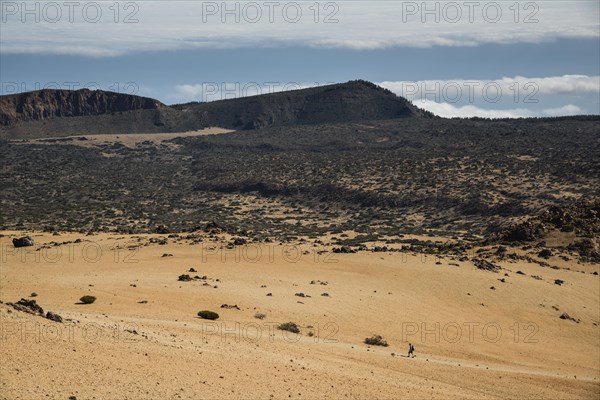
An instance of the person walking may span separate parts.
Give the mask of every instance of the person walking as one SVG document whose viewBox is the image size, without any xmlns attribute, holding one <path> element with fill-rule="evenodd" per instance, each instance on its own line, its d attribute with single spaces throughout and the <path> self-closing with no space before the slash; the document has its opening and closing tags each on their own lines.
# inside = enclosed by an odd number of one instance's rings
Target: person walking
<svg viewBox="0 0 600 400">
<path fill-rule="evenodd" d="M 414 352 L 414 347 L 412 343 L 409 343 L 409 347 L 408 356 L 409 358 L 413 358 L 415 357 Z"/>
</svg>

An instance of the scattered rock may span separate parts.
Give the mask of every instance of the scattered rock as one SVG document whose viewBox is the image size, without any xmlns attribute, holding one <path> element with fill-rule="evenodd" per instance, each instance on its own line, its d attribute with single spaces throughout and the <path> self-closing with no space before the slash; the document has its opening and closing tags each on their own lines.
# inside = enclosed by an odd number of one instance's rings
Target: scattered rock
<svg viewBox="0 0 600 400">
<path fill-rule="evenodd" d="M 233 239 L 233 243 L 235 246 L 239 246 L 247 244 L 247 240 L 246 239 L 237 237 Z"/>
<path fill-rule="evenodd" d="M 560 315 L 560 319 L 573 321 L 574 322 L 578 323 L 581 321 L 578 319 L 576 319 L 572 317 L 567 313 L 566 312 Z"/>
<path fill-rule="evenodd" d="M 472 261 L 473 263 L 478 269 L 497 273 L 502 268 L 485 260 L 481 259 L 473 259 Z"/>
<path fill-rule="evenodd" d="M 343 247 L 333 249 L 333 253 L 342 253 L 347 254 L 351 253 L 355 253 L 357 252 L 348 246 L 341 246 Z"/>
<path fill-rule="evenodd" d="M 169 234 L 170 232 L 170 231 L 167 227 L 163 225 L 160 225 L 155 229 L 155 233 L 160 234 Z"/>
<path fill-rule="evenodd" d="M 46 315 L 46 318 L 55 322 L 62 323 L 63 321 L 63 320 L 61 316 L 50 311 L 48 311 Z"/>
<path fill-rule="evenodd" d="M 231 309 L 235 309 L 240 310 L 240 309 L 237 305 L 233 305 L 223 304 L 222 303 L 221 308 Z"/>
<path fill-rule="evenodd" d="M 29 313 L 35 315 L 39 315 L 43 316 L 44 312 L 43 308 L 37 304 L 36 300 L 28 300 L 23 298 L 16 303 L 7 303 L 7 305 L 12 306 L 15 310 Z"/>
<path fill-rule="evenodd" d="M 553 252 L 548 249 L 544 249 L 538 253 L 538 257 L 546 259 L 548 259 L 553 256 Z"/>
<path fill-rule="evenodd" d="M 187 274 L 183 274 L 178 277 L 178 281 L 191 281 L 194 279 Z"/>
<path fill-rule="evenodd" d="M 565 283 L 563 280 L 559 279 L 555 279 L 554 281 L 554 285 L 555 284 L 560 286 Z"/>
<path fill-rule="evenodd" d="M 16 248 L 34 246 L 34 240 L 29 236 L 23 236 L 25 237 L 18 238 L 14 238 L 13 241 L 13 246 Z"/>
</svg>

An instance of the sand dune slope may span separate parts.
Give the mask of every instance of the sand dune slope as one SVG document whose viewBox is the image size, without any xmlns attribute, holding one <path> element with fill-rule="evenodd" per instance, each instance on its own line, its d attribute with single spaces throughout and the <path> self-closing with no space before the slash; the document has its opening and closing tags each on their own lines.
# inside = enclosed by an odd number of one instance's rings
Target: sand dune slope
<svg viewBox="0 0 600 400">
<path fill-rule="evenodd" d="M 600 394 L 600 282 L 596 266 L 573 264 L 571 270 L 555 270 L 521 262 L 501 264 L 504 269 L 498 274 L 476 269 L 469 261 L 451 267 L 448 260 L 403 253 L 376 253 L 336 254 L 310 243 L 294 245 L 268 243 L 222 248 L 204 237 L 202 241 L 158 235 L 130 236 L 32 233 L 37 247 L 14 250 L 11 240 L 17 233 L 6 231 L 1 239 L 0 290 L 0 399 L 58 398 L 96 399 L 203 398 L 340 398 L 423 399 L 579 398 L 596 399 Z M 64 317 L 63 324 L 12 309 L 7 303 L 29 297 L 35 291 L 37 304 Z M 389 347 L 367 346 L 362 340 L 376 334 L 388 341 Z M 301 326 L 300 335 L 276 329 L 278 324 L 291 321 Z M 214 322 L 196 317 L 199 310 L 215 310 L 221 317 Z M 95 304 L 77 304 L 83 294 L 97 296 Z M 405 357 L 409 341 L 415 344 L 417 358 Z M 200 277 L 191 281 L 178 281 L 181 274 Z M 580 322 L 558 318 L 564 312 Z M 264 319 L 254 318 L 257 311 L 266 315 Z M 564 285 L 555 285 L 554 279 L 564 280 Z"/>
</svg>

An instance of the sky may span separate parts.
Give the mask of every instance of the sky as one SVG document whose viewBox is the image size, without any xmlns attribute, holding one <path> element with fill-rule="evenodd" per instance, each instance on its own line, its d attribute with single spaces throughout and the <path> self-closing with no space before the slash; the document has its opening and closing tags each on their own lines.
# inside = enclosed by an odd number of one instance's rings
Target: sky
<svg viewBox="0 0 600 400">
<path fill-rule="evenodd" d="M 534 117 L 600 113 L 600 1 L 590 1 L 213 1 L 0 1 L 0 93 L 4 95 L 44 88 L 80 89 L 84 87 L 148 96 L 169 104 L 193 101 L 208 101 L 308 87 L 357 79 L 369 80 L 411 100 L 415 105 L 445 117 Z"/>
</svg>

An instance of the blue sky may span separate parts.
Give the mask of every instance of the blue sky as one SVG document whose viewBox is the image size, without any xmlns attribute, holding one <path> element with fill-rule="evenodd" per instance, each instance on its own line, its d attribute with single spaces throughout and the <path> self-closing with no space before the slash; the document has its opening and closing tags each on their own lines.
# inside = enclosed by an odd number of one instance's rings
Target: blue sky
<svg viewBox="0 0 600 400">
<path fill-rule="evenodd" d="M 147 1 L 141 2 L 80 2 L 71 11 L 58 2 L 31 2 L 24 8 L 22 3 L 2 0 L 0 6 L 0 63 L 2 95 L 46 87 L 79 88 L 84 86 L 155 97 L 168 104 L 190 101 L 206 101 L 357 79 L 370 80 L 412 100 L 415 104 L 444 116 L 493 116 L 501 117 L 600 114 L 600 46 L 599 3 L 595 1 L 569 2 L 474 2 L 470 9 L 461 2 L 428 2 L 422 9 L 422 2 L 381 1 L 303 2 L 280 2 L 275 6 L 262 2 L 228 2 L 225 9 L 222 2 Z"/>
</svg>

